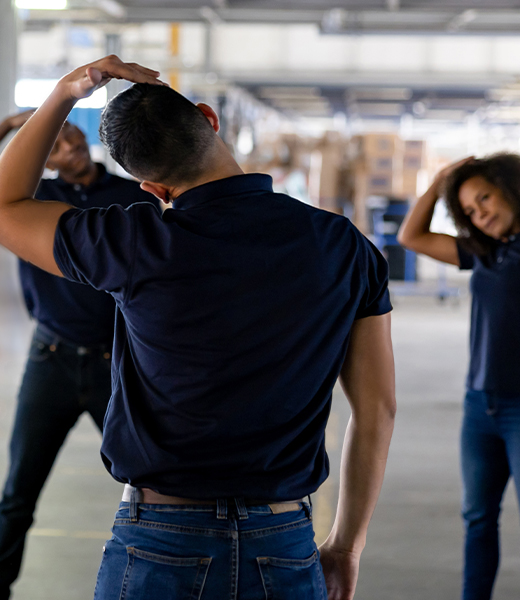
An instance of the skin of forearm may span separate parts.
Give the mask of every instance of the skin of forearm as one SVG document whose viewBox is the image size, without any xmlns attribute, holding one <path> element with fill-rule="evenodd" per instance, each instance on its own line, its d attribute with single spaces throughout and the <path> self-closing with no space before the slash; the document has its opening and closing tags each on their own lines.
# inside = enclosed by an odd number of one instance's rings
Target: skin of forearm
<svg viewBox="0 0 520 600">
<path fill-rule="evenodd" d="M 436 203 L 439 197 L 438 187 L 438 183 L 435 181 L 430 188 L 426 191 L 424 195 L 419 198 L 413 208 L 409 212 L 403 222 L 398 234 L 398 241 L 402 244 L 406 246 L 416 238 L 424 234 L 429 232 L 435 208 Z"/>
<path fill-rule="evenodd" d="M 8 118 L 1 122 L 0 123 L 0 142 L 12 131 L 12 127 L 9 118 Z"/>
<path fill-rule="evenodd" d="M 66 95 L 63 89 L 58 85 L 45 102 L 33 115 L 10 142 L 0 156 L 0 209 L 13 203 L 28 199 L 33 198 L 38 186 L 48 157 L 64 122 L 76 102 Z"/>
<path fill-rule="evenodd" d="M 377 502 L 383 481 L 390 442 L 393 430 L 395 412 L 390 403 L 382 407 L 376 420 L 372 414 L 365 419 L 352 416 L 347 427 L 343 448 L 341 466 L 339 498 L 335 522 L 327 542 L 339 551 L 360 554 L 365 545 L 368 526 Z"/>
</svg>

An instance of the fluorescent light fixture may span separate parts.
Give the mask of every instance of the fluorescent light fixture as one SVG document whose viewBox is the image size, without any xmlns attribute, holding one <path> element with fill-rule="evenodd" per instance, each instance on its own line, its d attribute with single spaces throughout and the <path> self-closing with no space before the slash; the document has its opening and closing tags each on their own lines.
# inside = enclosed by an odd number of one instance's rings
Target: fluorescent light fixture
<svg viewBox="0 0 520 600">
<path fill-rule="evenodd" d="M 62 10 L 67 8 L 67 0 L 16 0 L 16 7 L 22 9 L 45 10 Z"/>
<path fill-rule="evenodd" d="M 22 79 L 17 82 L 15 89 L 15 102 L 18 107 L 38 108 L 50 94 L 56 85 L 58 81 L 57 79 Z M 76 105 L 77 108 L 103 108 L 107 102 L 107 89 L 104 87 L 97 90 L 90 97 L 80 100 Z"/>
</svg>

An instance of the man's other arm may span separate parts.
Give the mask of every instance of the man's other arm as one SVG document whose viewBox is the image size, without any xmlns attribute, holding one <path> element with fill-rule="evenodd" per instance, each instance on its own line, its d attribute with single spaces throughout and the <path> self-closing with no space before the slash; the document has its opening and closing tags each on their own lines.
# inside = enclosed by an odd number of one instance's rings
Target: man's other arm
<svg viewBox="0 0 520 600">
<path fill-rule="evenodd" d="M 53 253 L 55 233 L 59 219 L 71 206 L 58 202 L 39 202 L 34 198 L 46 161 L 64 122 L 77 100 L 88 96 L 113 78 L 124 79 L 133 82 L 158 83 L 157 77 L 159 73 L 132 63 L 124 63 L 114 56 L 109 56 L 73 71 L 61 79 L 49 97 L 17 133 L 0 156 L 0 243 L 19 257 L 55 275 L 62 275 L 56 263 Z"/>
<path fill-rule="evenodd" d="M 351 600 L 354 596 L 358 574 L 360 556 L 366 542 L 367 529 L 381 489 L 396 411 L 394 366 L 390 327 L 390 314 L 365 318 L 354 321 L 346 358 L 340 374 L 340 381 L 353 411 L 346 432 L 342 454 L 339 498 L 336 517 L 331 533 L 320 549 L 321 559 L 326 581 L 329 600 Z"/>
</svg>

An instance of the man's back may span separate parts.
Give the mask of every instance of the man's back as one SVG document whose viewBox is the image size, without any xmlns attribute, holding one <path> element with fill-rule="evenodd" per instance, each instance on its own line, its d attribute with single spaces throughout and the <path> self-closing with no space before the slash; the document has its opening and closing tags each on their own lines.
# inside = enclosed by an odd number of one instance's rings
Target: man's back
<svg viewBox="0 0 520 600">
<path fill-rule="evenodd" d="M 354 319 L 388 312 L 385 264 L 348 220 L 272 192 L 270 176 L 244 175 L 213 182 L 184 193 L 161 218 L 151 206 L 136 206 L 126 211 L 114 206 L 106 212 L 66 213 L 60 224 L 55 253 L 63 272 L 112 292 L 119 307 L 114 364 L 116 386 L 107 416 L 102 453 L 113 475 L 120 480 L 165 493 L 197 498 L 238 495 L 284 501 L 314 492 L 329 473 L 323 438 L 333 387 L 346 354 L 348 335 Z M 70 252 L 69 240 L 82 248 Z"/>
</svg>

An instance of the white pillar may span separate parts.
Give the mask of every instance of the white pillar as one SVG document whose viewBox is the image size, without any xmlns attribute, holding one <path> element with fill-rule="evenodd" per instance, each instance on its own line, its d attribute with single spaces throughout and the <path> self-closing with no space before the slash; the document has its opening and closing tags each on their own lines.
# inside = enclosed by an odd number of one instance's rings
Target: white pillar
<svg viewBox="0 0 520 600">
<path fill-rule="evenodd" d="M 17 61 L 17 29 L 18 25 L 14 5 L 14 0 L 0 0 L 0 119 L 14 111 L 15 107 L 14 102 L 14 90 L 16 81 Z"/>
<path fill-rule="evenodd" d="M 17 18 L 14 0 L 0 0 L 0 120 L 15 110 L 14 97 L 14 90 L 16 81 L 17 63 Z M 13 276 L 15 265 L 14 257 L 3 248 L 0 248 L 0 281 L 3 292 L 1 298 L 4 302 L 7 297 L 11 301 L 14 294 Z M 4 147 L 0 142 L 0 151 Z"/>
</svg>

